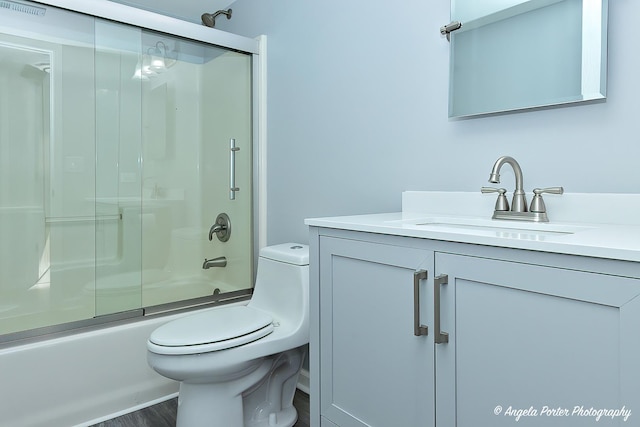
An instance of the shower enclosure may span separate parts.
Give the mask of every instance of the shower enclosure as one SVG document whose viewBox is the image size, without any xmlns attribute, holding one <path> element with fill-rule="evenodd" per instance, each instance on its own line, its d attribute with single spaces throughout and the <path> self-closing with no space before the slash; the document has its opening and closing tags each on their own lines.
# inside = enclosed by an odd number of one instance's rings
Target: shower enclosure
<svg viewBox="0 0 640 427">
<path fill-rule="evenodd" d="M 229 37 L 231 49 L 202 38 L 204 28 L 185 23 L 185 35 L 166 34 L 161 17 L 148 15 L 139 25 L 130 25 L 126 7 L 115 9 L 122 17 L 64 10 L 84 2 L 57 0 L 64 8 L 26 1 L 0 0 L 0 343 L 88 325 L 247 296 L 254 282 L 254 201 L 253 98 L 253 46 Z M 229 241 L 209 240 L 209 231 L 219 213 L 227 213 L 232 225 Z M 204 259 L 226 257 L 226 266 L 203 269 Z M 110 2 L 92 2 L 108 12 Z"/>
</svg>

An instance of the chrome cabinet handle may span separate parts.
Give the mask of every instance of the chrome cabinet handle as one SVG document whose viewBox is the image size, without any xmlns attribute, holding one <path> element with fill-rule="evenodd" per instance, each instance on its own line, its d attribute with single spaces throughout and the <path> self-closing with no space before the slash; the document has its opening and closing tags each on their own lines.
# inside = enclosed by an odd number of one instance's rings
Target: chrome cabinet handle
<svg viewBox="0 0 640 427">
<path fill-rule="evenodd" d="M 449 339 L 449 334 L 441 331 L 440 312 L 441 299 L 440 296 L 441 285 L 445 285 L 448 284 L 448 275 L 439 275 L 434 278 L 434 340 L 436 344 L 448 343 Z"/>
<path fill-rule="evenodd" d="M 236 186 L 235 177 L 235 153 L 241 149 L 235 145 L 236 141 L 235 138 L 231 138 L 230 141 L 230 192 L 229 194 L 230 200 L 235 200 L 235 192 L 241 190 Z"/>
<path fill-rule="evenodd" d="M 428 326 L 420 324 L 420 292 L 419 288 L 421 280 L 427 279 L 428 275 L 427 270 L 419 270 L 414 272 L 414 336 L 424 336 L 428 335 Z"/>
</svg>

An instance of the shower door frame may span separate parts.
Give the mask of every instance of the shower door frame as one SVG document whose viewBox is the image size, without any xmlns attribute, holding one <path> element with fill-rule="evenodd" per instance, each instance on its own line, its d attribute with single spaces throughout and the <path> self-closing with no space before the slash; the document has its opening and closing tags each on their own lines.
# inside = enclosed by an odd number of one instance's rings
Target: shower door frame
<svg viewBox="0 0 640 427">
<path fill-rule="evenodd" d="M 62 0 L 28 0 L 32 3 L 55 7 L 101 19 L 106 19 L 140 28 L 144 30 L 150 30 L 207 44 L 252 56 L 252 85 L 251 128 L 253 157 L 252 161 L 253 173 L 252 183 L 253 267 L 253 276 L 254 284 L 259 249 L 266 245 L 266 101 L 266 36 L 262 35 L 254 39 L 245 37 L 163 15 L 108 1 Z M 207 296 L 189 300 L 179 301 L 112 314 L 108 314 L 86 319 L 21 331 L 0 336 L 0 344 L 23 343 L 25 339 L 38 341 L 72 333 L 81 328 L 94 327 L 104 327 L 114 322 L 140 320 L 150 315 L 171 314 L 224 302 L 238 301 L 251 295 L 252 288 L 224 294 L 224 299 Z"/>
<path fill-rule="evenodd" d="M 213 28 L 197 25 L 193 23 L 117 3 L 106 1 L 69 0 L 29 0 L 37 3 L 52 6 L 100 18 L 104 18 L 118 22 L 142 28 L 178 36 L 254 55 L 260 54 L 260 41 L 226 32 Z M 171 27 L 171 31 L 166 30 Z"/>
</svg>

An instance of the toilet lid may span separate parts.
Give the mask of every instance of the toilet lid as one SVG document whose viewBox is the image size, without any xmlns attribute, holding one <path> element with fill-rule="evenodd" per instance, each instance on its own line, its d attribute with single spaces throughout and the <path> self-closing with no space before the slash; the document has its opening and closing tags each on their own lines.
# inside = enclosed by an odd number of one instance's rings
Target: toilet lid
<svg viewBox="0 0 640 427">
<path fill-rule="evenodd" d="M 149 338 L 149 349 L 154 352 L 164 354 L 193 354 L 221 350 L 245 344 L 261 338 L 273 332 L 273 319 L 267 313 L 245 306 L 234 306 L 208 310 L 202 313 L 187 315 L 182 318 L 171 321 L 156 329 Z"/>
</svg>

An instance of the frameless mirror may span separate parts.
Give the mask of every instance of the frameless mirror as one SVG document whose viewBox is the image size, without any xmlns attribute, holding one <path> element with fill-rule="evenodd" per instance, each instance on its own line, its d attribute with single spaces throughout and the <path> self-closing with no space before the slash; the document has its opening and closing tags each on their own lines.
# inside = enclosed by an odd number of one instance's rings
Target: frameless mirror
<svg viewBox="0 0 640 427">
<path fill-rule="evenodd" d="M 451 21 L 462 23 L 461 27 L 450 33 L 450 62 L 449 117 L 463 117 L 602 99 L 606 97 L 607 13 L 609 0 L 451 0 Z"/>
</svg>

